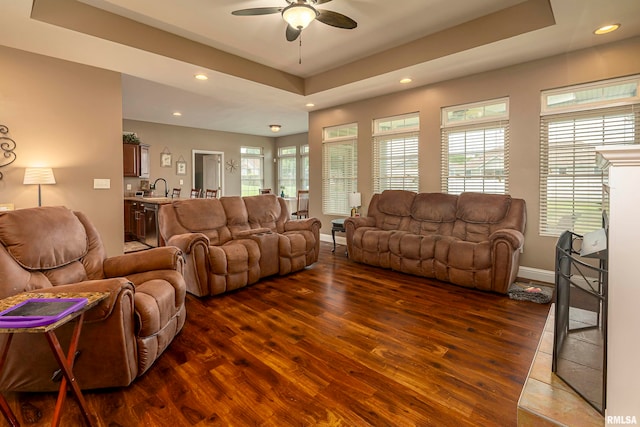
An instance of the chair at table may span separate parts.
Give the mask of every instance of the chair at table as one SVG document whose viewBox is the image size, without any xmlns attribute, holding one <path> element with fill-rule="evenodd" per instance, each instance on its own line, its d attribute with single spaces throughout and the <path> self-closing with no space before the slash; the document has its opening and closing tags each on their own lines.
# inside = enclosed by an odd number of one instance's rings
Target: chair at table
<svg viewBox="0 0 640 427">
<path fill-rule="evenodd" d="M 190 198 L 200 198 L 201 196 L 201 190 L 196 188 L 192 189 L 190 194 Z"/>
<path fill-rule="evenodd" d="M 218 189 L 206 189 L 205 196 L 206 199 L 213 199 L 217 198 Z"/>
<path fill-rule="evenodd" d="M 259 190 L 259 194 L 272 194 L 272 189 L 270 188 L 264 188 Z"/>
<path fill-rule="evenodd" d="M 299 218 L 308 218 L 309 216 L 308 206 L 309 206 L 309 190 L 298 190 L 297 195 L 297 207 L 296 211 L 291 214 Z"/>
<path fill-rule="evenodd" d="M 172 198 L 180 198 L 181 189 L 179 188 L 173 188 L 172 193 Z"/>
</svg>

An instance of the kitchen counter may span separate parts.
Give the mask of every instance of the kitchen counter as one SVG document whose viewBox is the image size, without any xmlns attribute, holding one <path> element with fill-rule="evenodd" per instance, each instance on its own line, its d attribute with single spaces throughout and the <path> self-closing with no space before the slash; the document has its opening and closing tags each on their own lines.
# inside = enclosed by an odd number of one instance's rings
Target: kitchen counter
<svg viewBox="0 0 640 427">
<path fill-rule="evenodd" d="M 125 196 L 123 200 L 128 200 L 132 201 L 145 203 L 154 204 L 158 205 L 171 203 L 176 200 L 181 200 L 169 197 L 147 197 Z"/>
</svg>

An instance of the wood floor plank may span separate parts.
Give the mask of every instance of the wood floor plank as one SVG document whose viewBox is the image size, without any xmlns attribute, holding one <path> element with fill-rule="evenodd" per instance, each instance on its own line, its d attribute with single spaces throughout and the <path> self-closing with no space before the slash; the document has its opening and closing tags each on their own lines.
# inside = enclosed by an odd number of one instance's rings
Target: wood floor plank
<svg viewBox="0 0 640 427">
<path fill-rule="evenodd" d="M 98 426 L 433 426 L 516 426 L 517 401 L 545 323 L 550 306 L 511 300 L 506 296 L 482 292 L 351 262 L 340 248 L 333 254 L 330 245 L 322 242 L 319 262 L 301 272 L 265 279 L 256 284 L 225 295 L 209 298 L 187 297 L 187 321 L 184 328 L 150 370 L 125 389 L 84 391 L 88 406 L 96 415 Z M 23 426 L 49 425 L 56 395 L 48 393 L 4 393 Z M 63 411 L 62 425 L 81 425 L 82 418 L 75 402 L 70 395 Z"/>
</svg>

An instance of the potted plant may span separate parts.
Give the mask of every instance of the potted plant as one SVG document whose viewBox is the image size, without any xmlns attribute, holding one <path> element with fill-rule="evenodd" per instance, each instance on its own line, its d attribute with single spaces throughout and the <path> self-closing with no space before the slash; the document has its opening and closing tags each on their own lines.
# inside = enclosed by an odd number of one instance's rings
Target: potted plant
<svg viewBox="0 0 640 427">
<path fill-rule="evenodd" d="M 124 133 L 123 134 L 123 143 L 130 144 L 135 144 L 137 145 L 141 143 L 141 141 L 134 132 L 126 132 Z"/>
</svg>

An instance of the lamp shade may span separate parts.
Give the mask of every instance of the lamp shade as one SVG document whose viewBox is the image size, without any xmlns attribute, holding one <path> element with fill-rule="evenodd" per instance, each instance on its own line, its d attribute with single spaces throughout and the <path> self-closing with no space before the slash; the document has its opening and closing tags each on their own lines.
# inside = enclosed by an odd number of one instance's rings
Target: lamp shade
<svg viewBox="0 0 640 427">
<path fill-rule="evenodd" d="M 361 193 L 357 192 L 353 192 L 348 195 L 348 200 L 349 206 L 354 207 L 360 207 L 361 205 Z"/>
<path fill-rule="evenodd" d="M 52 168 L 38 167 L 29 167 L 25 169 L 25 172 L 23 184 L 56 184 L 54 174 Z"/>
<path fill-rule="evenodd" d="M 283 9 L 282 14 L 283 19 L 293 28 L 296 29 L 301 30 L 307 27 L 318 15 L 317 11 L 312 7 L 306 4 L 301 4 L 293 3 Z"/>
</svg>

